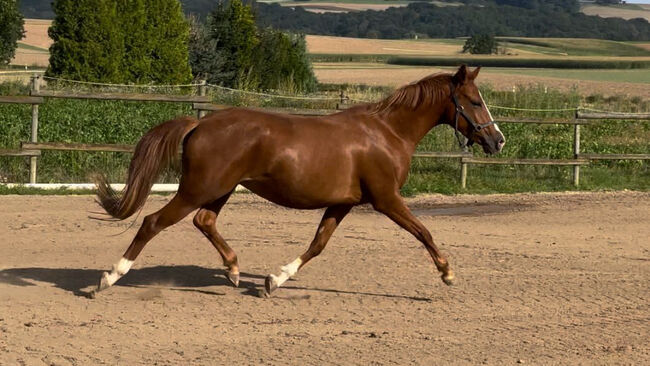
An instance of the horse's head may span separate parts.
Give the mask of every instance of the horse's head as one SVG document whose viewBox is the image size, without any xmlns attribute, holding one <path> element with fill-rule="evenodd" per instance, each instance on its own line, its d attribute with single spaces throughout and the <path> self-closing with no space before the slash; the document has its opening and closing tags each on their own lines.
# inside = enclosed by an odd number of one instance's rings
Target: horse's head
<svg viewBox="0 0 650 366">
<path fill-rule="evenodd" d="M 505 143 L 505 138 L 494 121 L 474 81 L 478 75 L 481 67 L 477 67 L 474 71 L 470 70 L 463 64 L 452 78 L 451 95 L 446 115 L 446 119 L 456 130 L 464 135 L 468 140 L 467 144 L 471 145 L 474 143 L 481 145 L 485 153 L 490 154 L 495 154 L 501 151 Z"/>
</svg>

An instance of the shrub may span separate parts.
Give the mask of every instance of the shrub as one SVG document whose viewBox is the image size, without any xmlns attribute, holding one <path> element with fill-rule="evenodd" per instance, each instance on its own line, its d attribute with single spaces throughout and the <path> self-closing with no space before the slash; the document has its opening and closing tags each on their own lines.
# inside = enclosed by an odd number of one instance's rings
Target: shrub
<svg viewBox="0 0 650 366">
<path fill-rule="evenodd" d="M 474 35 L 467 39 L 463 47 L 462 53 L 481 54 L 490 54 L 497 53 L 498 49 L 498 43 L 494 36 L 483 34 L 479 35 Z"/>
</svg>

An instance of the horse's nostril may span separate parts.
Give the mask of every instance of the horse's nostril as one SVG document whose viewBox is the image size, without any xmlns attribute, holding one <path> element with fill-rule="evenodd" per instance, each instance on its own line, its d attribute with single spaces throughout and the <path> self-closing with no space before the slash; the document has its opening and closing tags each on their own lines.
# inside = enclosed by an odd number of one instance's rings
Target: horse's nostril
<svg viewBox="0 0 650 366">
<path fill-rule="evenodd" d="M 497 151 L 500 151 L 505 144 L 505 139 L 502 137 L 501 137 L 497 139 L 497 145 L 496 143 Z"/>
</svg>

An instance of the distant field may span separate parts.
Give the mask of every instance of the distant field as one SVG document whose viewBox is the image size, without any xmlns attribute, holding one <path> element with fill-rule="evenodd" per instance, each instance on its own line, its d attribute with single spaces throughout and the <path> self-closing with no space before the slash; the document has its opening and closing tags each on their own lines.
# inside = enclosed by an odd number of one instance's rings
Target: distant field
<svg viewBox="0 0 650 366">
<path fill-rule="evenodd" d="M 349 12 L 369 10 L 384 10 L 391 7 L 401 7 L 406 6 L 413 1 L 409 1 L 369 0 L 325 0 L 323 1 L 262 1 L 270 3 L 278 3 L 283 6 L 290 7 L 301 7 L 308 11 L 319 13 L 332 12 Z M 438 1 L 428 1 L 438 6 L 459 6 L 463 3 L 444 2 Z"/>
<path fill-rule="evenodd" d="M 368 10 L 384 10 L 390 7 L 399 7 L 408 5 L 411 1 L 364 0 L 326 0 L 322 1 L 262 1 L 270 3 L 278 3 L 283 6 L 292 7 L 302 7 L 309 11 L 320 13 L 327 12 L 348 12 Z M 587 15 L 595 15 L 603 17 L 617 17 L 625 19 L 640 18 L 644 18 L 650 21 L 650 5 L 627 4 L 625 5 L 607 6 L 595 5 L 584 5 L 580 10 Z M 438 6 L 462 6 L 462 3 L 455 3 L 435 1 L 429 1 Z"/>
<path fill-rule="evenodd" d="M 575 89 L 582 95 L 602 94 L 606 96 L 619 95 L 638 96 L 646 99 L 650 98 L 650 82 L 647 70 L 554 70 L 540 69 L 485 68 L 480 75 L 479 83 L 488 84 L 498 90 L 511 90 L 517 86 L 538 85 L 543 85 L 565 91 Z M 345 84 L 387 85 L 395 87 L 416 81 L 426 76 L 438 72 L 445 71 L 452 72 L 455 68 L 450 67 L 445 68 L 435 67 L 416 67 L 355 63 L 336 64 L 328 63 L 317 63 L 313 66 L 317 77 L 321 83 Z"/>
<path fill-rule="evenodd" d="M 650 84 L 650 73 L 647 69 L 627 70 L 612 70 L 608 69 L 604 70 L 560 69 L 561 70 L 541 69 L 527 69 L 505 68 L 499 68 L 497 69 L 486 69 L 490 73 L 522 75 L 543 77 L 568 79 L 586 81 L 586 80 L 593 81 L 619 82 L 632 83 Z"/>
<path fill-rule="evenodd" d="M 25 37 L 19 42 L 14 59 L 10 63 L 16 65 L 46 67 L 49 62 L 49 54 L 48 49 L 52 42 L 48 35 L 47 30 L 51 24 L 51 20 L 25 19 Z"/>
<path fill-rule="evenodd" d="M 327 36 L 306 35 L 308 52 L 314 54 L 378 54 L 401 55 L 447 55 L 458 54 L 462 50 L 463 40 L 396 40 L 374 39 L 354 38 Z"/>
<path fill-rule="evenodd" d="M 634 43 L 595 39 L 567 38 L 534 38 L 512 37 L 500 37 L 501 44 L 507 48 L 515 50 L 522 48 L 528 50 L 532 53 L 551 55 L 570 56 L 650 56 L 650 50 L 644 47 Z"/>
<path fill-rule="evenodd" d="M 48 29 L 52 22 L 51 20 L 31 19 L 25 19 L 25 25 L 24 25 L 26 33 L 24 38 L 21 41 L 22 43 L 27 44 L 45 49 L 48 49 L 52 43 L 52 41 L 48 35 Z"/>
<path fill-rule="evenodd" d="M 307 35 L 307 41 L 308 51 L 313 54 L 367 54 L 429 56 L 449 56 L 461 54 L 464 39 L 430 39 L 408 40 L 390 40 Z M 501 43 L 509 56 L 532 56 L 565 58 L 570 56 L 650 56 L 650 50 L 643 44 L 629 43 L 594 39 L 501 37 Z"/>
<path fill-rule="evenodd" d="M 640 18 L 644 18 L 650 21 L 650 5 L 644 4 L 640 5 L 634 4 L 625 4 L 627 5 L 610 6 L 590 5 L 586 5 L 581 8 L 582 12 L 588 15 L 597 15 L 603 17 L 617 17 L 625 19 Z"/>
</svg>

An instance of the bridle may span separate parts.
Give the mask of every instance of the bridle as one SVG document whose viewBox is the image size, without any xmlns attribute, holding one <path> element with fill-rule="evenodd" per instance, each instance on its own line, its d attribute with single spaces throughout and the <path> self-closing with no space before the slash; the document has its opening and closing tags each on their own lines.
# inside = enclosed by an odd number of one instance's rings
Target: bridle
<svg viewBox="0 0 650 366">
<path fill-rule="evenodd" d="M 459 115 L 462 115 L 465 120 L 471 125 L 473 129 L 473 133 L 478 133 L 485 128 L 496 124 L 493 120 L 488 122 L 484 124 L 479 124 L 474 121 L 465 111 L 464 107 L 460 104 L 455 94 L 455 87 L 452 83 L 451 88 L 451 96 L 455 106 L 454 129 L 455 135 L 460 147 L 464 149 L 474 143 L 469 137 L 462 143 L 458 128 Z"/>
</svg>

